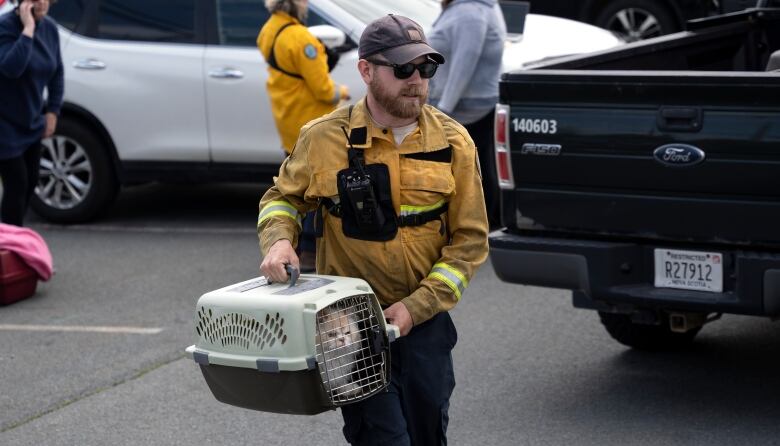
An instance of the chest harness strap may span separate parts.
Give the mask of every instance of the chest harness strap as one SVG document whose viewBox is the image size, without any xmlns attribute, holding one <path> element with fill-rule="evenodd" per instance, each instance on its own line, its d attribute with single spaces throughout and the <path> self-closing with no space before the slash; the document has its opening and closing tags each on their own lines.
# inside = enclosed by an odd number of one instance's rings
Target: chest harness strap
<svg viewBox="0 0 780 446">
<path fill-rule="evenodd" d="M 394 216 L 399 227 L 410 226 L 419 226 L 431 221 L 439 219 L 439 216 L 448 210 L 448 203 L 446 202 L 430 210 L 397 216 L 399 215 Z M 323 220 L 322 208 L 324 207 L 331 216 L 341 218 L 341 202 L 337 203 L 328 197 L 321 198 L 317 209 L 315 222 L 317 238 L 322 236 Z M 348 157 L 351 165 L 353 162 L 364 163 L 364 155 L 363 150 L 357 150 L 350 148 Z M 349 105 L 348 120 L 350 120 L 353 106 Z"/>
<path fill-rule="evenodd" d="M 440 206 L 428 211 L 395 217 L 400 227 L 407 226 L 420 226 L 430 221 L 438 219 L 440 215 L 447 211 L 448 207 L 448 203 L 445 203 Z M 340 203 L 335 203 L 331 198 L 321 198 L 321 206 L 325 208 L 331 216 L 340 218 L 341 216 Z"/>
<path fill-rule="evenodd" d="M 277 32 L 273 39 L 269 56 L 267 61 L 268 65 L 274 69 L 294 78 L 303 79 L 301 75 L 287 71 L 281 68 L 276 61 L 275 54 L 274 50 L 276 41 L 278 37 L 284 30 L 290 26 L 297 24 L 293 23 L 287 23 L 280 28 Z"/>
</svg>

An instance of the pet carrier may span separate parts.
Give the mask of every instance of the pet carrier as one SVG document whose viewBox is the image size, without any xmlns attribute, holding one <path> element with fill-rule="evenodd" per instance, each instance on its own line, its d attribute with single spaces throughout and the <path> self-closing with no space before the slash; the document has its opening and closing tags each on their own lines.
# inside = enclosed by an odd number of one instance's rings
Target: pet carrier
<svg viewBox="0 0 780 446">
<path fill-rule="evenodd" d="M 289 283 L 269 283 L 264 276 L 225 287 L 205 294 L 198 300 L 195 319 L 197 343 L 185 349 L 187 356 L 198 363 L 205 379 L 214 396 L 221 402 L 260 411 L 297 414 L 315 414 L 366 398 L 382 390 L 390 383 L 390 366 L 389 343 L 399 336 L 397 327 L 386 323 L 380 305 L 370 286 L 361 279 L 319 275 L 303 275 Z"/>
</svg>

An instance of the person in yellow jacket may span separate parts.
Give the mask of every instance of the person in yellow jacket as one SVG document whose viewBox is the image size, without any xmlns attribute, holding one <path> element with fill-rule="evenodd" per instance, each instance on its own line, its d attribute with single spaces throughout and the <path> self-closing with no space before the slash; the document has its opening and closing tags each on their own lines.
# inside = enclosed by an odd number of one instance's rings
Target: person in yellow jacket
<svg viewBox="0 0 780 446">
<path fill-rule="evenodd" d="M 281 138 L 283 148 L 288 154 L 292 151 L 300 130 L 307 122 L 333 111 L 341 100 L 349 100 L 348 88 L 344 85 L 338 86 L 330 77 L 325 49 L 322 43 L 308 31 L 307 27 L 302 24 L 307 12 L 308 4 L 307 0 L 266 0 L 265 5 L 272 15 L 262 28 L 257 38 L 257 46 L 269 65 L 269 74 L 267 88 L 276 125 Z"/>
<path fill-rule="evenodd" d="M 368 88 L 367 96 L 353 106 L 343 107 L 304 126 L 293 151 L 282 166 L 273 186 L 264 194 L 259 205 L 258 230 L 263 259 L 259 270 L 273 282 L 287 282 L 286 264 L 298 266 L 295 250 L 302 214 L 318 208 L 321 236 L 317 240 L 317 273 L 355 277 L 368 281 L 384 308 L 385 319 L 400 327 L 401 337 L 391 344 L 391 382 L 387 391 L 342 407 L 345 437 L 350 444 L 434 445 L 446 444 L 449 398 L 455 385 L 451 353 L 458 336 L 448 312 L 461 299 L 477 268 L 486 260 L 488 225 L 475 145 L 462 125 L 426 103 L 428 82 L 444 58 L 427 44 L 421 26 L 406 17 L 388 15 L 369 24 L 360 39 L 358 69 Z"/>
</svg>

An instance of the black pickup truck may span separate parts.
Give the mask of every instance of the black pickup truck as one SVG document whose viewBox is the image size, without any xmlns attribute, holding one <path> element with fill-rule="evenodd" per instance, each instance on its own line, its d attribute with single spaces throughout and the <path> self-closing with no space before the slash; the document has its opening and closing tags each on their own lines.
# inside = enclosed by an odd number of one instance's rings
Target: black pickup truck
<svg viewBox="0 0 780 446">
<path fill-rule="evenodd" d="M 573 306 L 597 310 L 608 333 L 622 344 L 641 349 L 675 348 L 690 343 L 704 324 L 726 313 L 780 318 L 780 70 L 780 8 L 754 8 L 741 12 L 690 22 L 687 31 L 629 44 L 596 54 L 540 63 L 529 70 L 503 74 L 496 116 L 496 168 L 501 189 L 501 218 L 504 229 L 490 233 L 491 262 L 500 279 L 509 282 L 573 290 Z"/>
</svg>

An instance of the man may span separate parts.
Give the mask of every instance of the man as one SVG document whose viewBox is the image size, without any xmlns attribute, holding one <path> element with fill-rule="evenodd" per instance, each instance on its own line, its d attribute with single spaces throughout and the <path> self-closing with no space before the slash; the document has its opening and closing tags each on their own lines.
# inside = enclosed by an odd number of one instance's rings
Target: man
<svg viewBox="0 0 780 446">
<path fill-rule="evenodd" d="M 455 306 L 479 265 L 486 259 L 488 226 L 475 147 L 462 125 L 425 103 L 429 81 L 444 58 L 427 44 L 421 26 L 406 17 L 388 15 L 369 24 L 360 39 L 358 69 L 368 88 L 367 96 L 352 107 L 344 107 L 303 127 L 293 152 L 283 164 L 273 187 L 261 198 L 258 228 L 263 258 L 260 271 L 272 281 L 287 281 L 284 264 L 298 265 L 293 247 L 297 242 L 300 214 L 320 208 L 322 236 L 317 241 L 317 272 L 324 274 L 359 277 L 369 282 L 383 305 L 386 320 L 399 326 L 402 337 L 391 344 L 392 381 L 387 391 L 342 408 L 345 438 L 353 445 L 445 445 L 449 401 L 454 385 L 451 351 L 458 337 L 448 311 Z"/>
<path fill-rule="evenodd" d="M 330 78 L 326 51 L 321 42 L 303 25 L 308 9 L 308 0 L 265 0 L 265 6 L 272 15 L 258 34 L 256 44 L 269 65 L 267 88 L 276 125 L 284 150 L 288 155 L 292 150 L 301 127 L 309 121 L 333 111 L 341 100 L 350 100 L 347 86 L 337 84 Z M 304 227 L 300 247 L 302 272 L 314 271 L 315 239 L 313 228 L 313 216 L 308 216 L 304 221 Z"/>
</svg>

